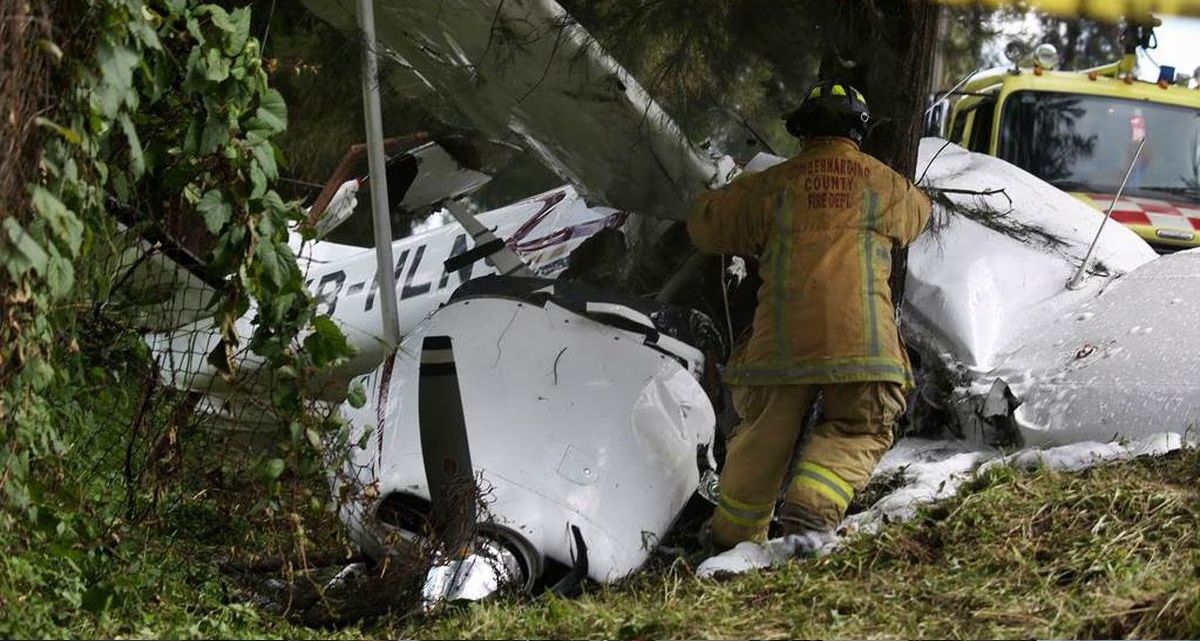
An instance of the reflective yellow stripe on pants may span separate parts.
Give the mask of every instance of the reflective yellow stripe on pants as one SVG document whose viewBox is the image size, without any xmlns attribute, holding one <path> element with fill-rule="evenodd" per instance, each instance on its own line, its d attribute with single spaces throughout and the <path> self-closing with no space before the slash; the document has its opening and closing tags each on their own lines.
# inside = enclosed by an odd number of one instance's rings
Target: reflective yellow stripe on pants
<svg viewBox="0 0 1200 641">
<path fill-rule="evenodd" d="M 774 509 L 774 503 L 756 504 L 745 503 L 723 494 L 719 498 L 718 508 L 723 518 L 739 526 L 754 528 L 762 527 L 770 522 Z"/>
<path fill-rule="evenodd" d="M 811 488 L 835 503 L 844 514 L 855 494 L 853 487 L 835 473 L 825 467 L 810 461 L 801 463 L 793 480 L 794 484 Z"/>
<path fill-rule="evenodd" d="M 819 387 L 824 394 L 823 419 L 813 427 L 792 477 L 788 479 L 789 465 L 807 413 L 817 392 L 818 386 L 750 386 L 733 388 L 733 398 L 742 422 L 731 438 L 720 480 L 722 500 L 712 519 L 713 543 L 719 548 L 730 548 L 742 541 L 765 539 L 773 510 L 768 509 L 784 483 L 788 486 L 782 510 L 783 532 L 799 524 L 808 529 L 832 529 L 842 520 L 855 492 L 865 486 L 877 462 L 891 444 L 894 421 L 904 410 L 904 398 L 899 384 L 892 382 L 827 384 Z"/>
</svg>

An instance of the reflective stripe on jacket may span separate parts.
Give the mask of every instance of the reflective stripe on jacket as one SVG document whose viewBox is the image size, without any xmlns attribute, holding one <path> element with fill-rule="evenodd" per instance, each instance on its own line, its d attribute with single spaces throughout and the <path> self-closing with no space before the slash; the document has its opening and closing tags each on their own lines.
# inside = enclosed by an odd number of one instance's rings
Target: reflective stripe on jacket
<svg viewBox="0 0 1200 641">
<path fill-rule="evenodd" d="M 885 381 L 911 385 L 911 370 L 897 331 L 889 282 L 892 248 L 910 244 L 927 225 L 931 208 L 928 198 L 910 182 L 844 138 L 812 139 L 797 157 L 761 173 L 744 176 L 724 188 L 701 195 L 687 223 L 694 244 L 703 251 L 757 256 L 762 280 L 751 338 L 735 351 L 725 380 L 734 385 L 763 385 Z"/>
</svg>

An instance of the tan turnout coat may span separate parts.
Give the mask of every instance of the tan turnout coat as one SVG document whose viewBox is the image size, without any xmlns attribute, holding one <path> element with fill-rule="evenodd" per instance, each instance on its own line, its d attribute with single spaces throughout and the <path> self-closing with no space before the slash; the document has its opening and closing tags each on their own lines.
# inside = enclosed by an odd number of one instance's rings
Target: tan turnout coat
<svg viewBox="0 0 1200 641">
<path fill-rule="evenodd" d="M 911 385 L 911 369 L 897 330 L 889 282 L 892 248 L 910 244 L 927 225 L 931 209 L 928 198 L 903 177 L 844 138 L 820 138 L 809 141 L 799 156 L 759 174 L 744 176 L 724 188 L 702 195 L 688 219 L 688 229 L 695 245 L 705 252 L 751 255 L 759 259 L 762 280 L 751 338 L 736 350 L 725 379 L 732 385 L 772 385 L 888 381 Z"/>
</svg>

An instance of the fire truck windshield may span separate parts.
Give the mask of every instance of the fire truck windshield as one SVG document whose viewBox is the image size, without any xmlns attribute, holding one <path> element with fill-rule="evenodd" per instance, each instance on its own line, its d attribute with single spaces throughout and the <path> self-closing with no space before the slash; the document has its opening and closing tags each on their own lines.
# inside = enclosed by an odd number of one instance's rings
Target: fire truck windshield
<svg viewBox="0 0 1200 641">
<path fill-rule="evenodd" d="M 1193 108 L 1090 95 L 1027 91 L 1018 91 L 1008 97 L 1003 106 L 998 156 L 1065 190 L 1112 194 L 1117 191 L 1141 141 L 1146 138 L 1145 147 L 1129 178 L 1125 193 L 1131 195 L 1200 204 L 1200 111 Z"/>
</svg>

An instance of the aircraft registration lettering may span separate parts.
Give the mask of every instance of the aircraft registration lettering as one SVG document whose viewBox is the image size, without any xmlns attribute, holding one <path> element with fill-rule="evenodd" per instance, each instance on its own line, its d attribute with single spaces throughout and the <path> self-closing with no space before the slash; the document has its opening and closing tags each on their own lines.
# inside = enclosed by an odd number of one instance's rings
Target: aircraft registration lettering
<svg viewBox="0 0 1200 641">
<path fill-rule="evenodd" d="M 417 248 L 413 261 L 406 278 L 401 293 L 401 299 L 406 299 L 427 293 L 431 288 L 431 282 L 418 283 L 414 285 L 413 281 L 425 253 L 426 249 L 426 245 L 422 245 Z"/>
<path fill-rule="evenodd" d="M 430 293 L 434 286 L 431 280 L 417 281 L 418 273 L 428 246 L 422 243 L 413 251 L 405 248 L 398 257 L 394 272 L 394 278 L 399 282 L 403 277 L 403 286 L 400 293 L 400 301 Z M 468 250 L 467 234 L 462 233 L 456 236 L 447 259 L 458 255 Z M 365 303 L 364 311 L 371 311 L 374 306 L 379 279 L 374 276 L 370 280 L 370 285 Z M 469 265 L 457 271 L 460 285 L 470 279 L 473 274 L 474 265 Z M 443 271 L 436 290 L 442 290 L 450 284 L 450 273 Z M 360 293 L 362 286 L 355 285 L 350 288 L 349 295 Z M 405 268 L 411 253 L 413 260 L 405 275 Z M 342 291 L 340 286 L 333 295 L 337 296 Z"/>
<path fill-rule="evenodd" d="M 322 276 L 319 282 L 314 298 L 316 299 L 318 308 L 322 305 L 326 305 L 327 309 L 323 312 L 318 311 L 318 314 L 324 314 L 332 316 L 336 309 L 337 303 L 337 299 L 343 288 L 346 278 L 345 271 L 339 270 Z M 326 287 L 332 284 L 332 292 Z"/>
<path fill-rule="evenodd" d="M 371 284 L 365 305 L 365 311 L 369 311 L 373 308 L 375 297 L 379 283 L 379 279 L 377 275 L 371 279 Z M 404 249 L 398 259 L 394 273 L 394 279 L 399 280 L 403 274 L 403 270 L 409 254 L 409 249 Z"/>
</svg>

